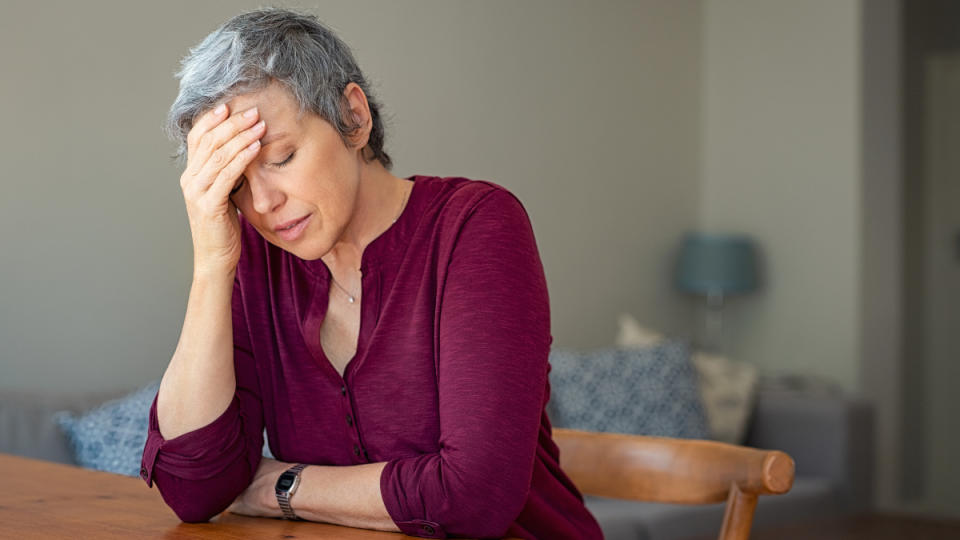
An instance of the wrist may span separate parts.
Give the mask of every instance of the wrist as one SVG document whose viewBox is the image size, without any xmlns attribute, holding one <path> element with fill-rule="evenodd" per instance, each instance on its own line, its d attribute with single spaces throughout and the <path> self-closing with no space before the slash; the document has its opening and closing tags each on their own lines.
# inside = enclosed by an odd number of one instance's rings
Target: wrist
<svg viewBox="0 0 960 540">
<path fill-rule="evenodd" d="M 274 487 L 276 503 L 282 514 L 285 518 L 294 520 L 303 519 L 295 513 L 292 501 L 299 489 L 302 478 L 302 470 L 308 465 L 300 463 L 284 470 L 279 476 Z"/>
<path fill-rule="evenodd" d="M 225 267 L 194 267 L 192 282 L 195 284 L 213 286 L 218 284 L 229 283 L 232 291 L 232 287 L 236 274 L 236 267 L 229 268 Z"/>
</svg>

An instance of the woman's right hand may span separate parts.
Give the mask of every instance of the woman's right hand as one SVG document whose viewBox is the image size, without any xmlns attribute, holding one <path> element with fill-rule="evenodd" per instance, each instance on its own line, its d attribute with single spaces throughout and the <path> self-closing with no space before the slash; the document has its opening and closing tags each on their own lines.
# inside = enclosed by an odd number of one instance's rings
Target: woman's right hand
<svg viewBox="0 0 960 540">
<path fill-rule="evenodd" d="M 180 182 L 184 197 L 194 246 L 194 273 L 207 273 L 226 274 L 235 270 L 241 251 L 240 230 L 236 207 L 230 199 L 230 193 L 245 170 L 260 151 L 260 140 L 265 128 L 264 122 L 257 122 L 258 112 L 256 107 L 230 117 L 226 103 L 203 114 L 187 134 L 188 161 Z"/>
</svg>

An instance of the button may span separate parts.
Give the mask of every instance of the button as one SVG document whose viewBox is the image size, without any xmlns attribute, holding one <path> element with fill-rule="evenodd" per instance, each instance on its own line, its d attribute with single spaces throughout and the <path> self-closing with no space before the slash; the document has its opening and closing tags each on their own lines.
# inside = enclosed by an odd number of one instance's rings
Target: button
<svg viewBox="0 0 960 540">
<path fill-rule="evenodd" d="M 353 425 L 353 420 L 350 414 L 347 414 L 346 417 L 346 421 L 348 425 L 352 427 Z"/>
<path fill-rule="evenodd" d="M 435 534 L 435 530 L 432 526 L 428 525 L 423 525 L 422 530 L 427 534 L 431 535 Z"/>
<path fill-rule="evenodd" d="M 341 395 L 346 395 L 346 390 L 347 390 L 345 386 L 342 386 L 341 389 Z"/>
<path fill-rule="evenodd" d="M 147 473 L 147 471 L 145 467 L 141 467 L 140 471 L 140 475 L 143 477 L 146 477 Z"/>
<path fill-rule="evenodd" d="M 360 455 L 360 450 L 359 446 L 355 444 L 353 448 L 354 450 L 355 455 L 359 457 Z"/>
</svg>

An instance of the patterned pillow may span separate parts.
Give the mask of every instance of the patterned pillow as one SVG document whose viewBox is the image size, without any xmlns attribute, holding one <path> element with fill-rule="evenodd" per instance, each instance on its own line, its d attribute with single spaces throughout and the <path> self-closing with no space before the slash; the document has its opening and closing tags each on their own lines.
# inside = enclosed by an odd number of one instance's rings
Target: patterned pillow
<svg viewBox="0 0 960 540">
<path fill-rule="evenodd" d="M 546 409 L 554 426 L 591 431 L 702 439 L 709 438 L 709 430 L 698 387 L 696 372 L 690 360 L 689 347 L 683 342 L 667 340 L 645 348 L 609 348 L 586 352 L 556 349 L 550 352 L 551 398 Z"/>
<path fill-rule="evenodd" d="M 758 370 L 751 364 L 731 360 L 725 357 L 702 352 L 695 352 L 692 356 L 692 361 L 697 371 L 700 391 L 710 430 L 713 439 L 734 444 L 742 444 L 745 438 L 747 425 L 753 408 L 758 379 Z M 666 339 L 662 334 L 642 326 L 631 314 L 621 313 L 619 319 L 619 329 L 615 345 L 622 347 L 648 347 Z"/>
<path fill-rule="evenodd" d="M 54 414 L 54 419 L 69 440 L 76 461 L 83 467 L 133 476 L 139 476 L 140 463 L 148 429 L 148 415 L 151 404 L 158 391 L 160 382 L 158 380 L 126 396 L 105 403 L 77 417 L 71 411 L 61 411 Z"/>
<path fill-rule="evenodd" d="M 70 411 L 61 411 L 54 414 L 54 420 L 67 437 L 77 463 L 84 467 L 131 476 L 139 476 L 140 465 L 148 431 L 149 410 L 159 389 L 160 379 L 126 396 L 106 402 L 77 417 Z M 264 431 L 264 456 L 271 457 Z"/>
</svg>

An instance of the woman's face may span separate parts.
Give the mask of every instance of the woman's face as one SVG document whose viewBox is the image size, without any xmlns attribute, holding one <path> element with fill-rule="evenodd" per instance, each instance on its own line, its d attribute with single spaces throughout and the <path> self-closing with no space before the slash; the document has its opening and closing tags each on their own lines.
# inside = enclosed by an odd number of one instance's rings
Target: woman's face
<svg viewBox="0 0 960 540">
<path fill-rule="evenodd" d="M 363 163 L 358 148 L 347 148 L 334 128 L 319 116 L 306 111 L 298 119 L 299 109 L 294 97 L 283 87 L 275 83 L 262 90 L 238 96 L 227 102 L 231 115 L 241 113 L 252 107 L 257 107 L 260 119 L 266 123 L 259 153 L 245 170 L 230 198 L 244 216 L 267 241 L 305 260 L 316 260 L 328 252 L 341 236 L 353 215 Z M 277 226 L 302 218 L 306 219 L 289 231 L 276 231 Z M 357 93 L 348 88 L 352 106 Z"/>
</svg>

